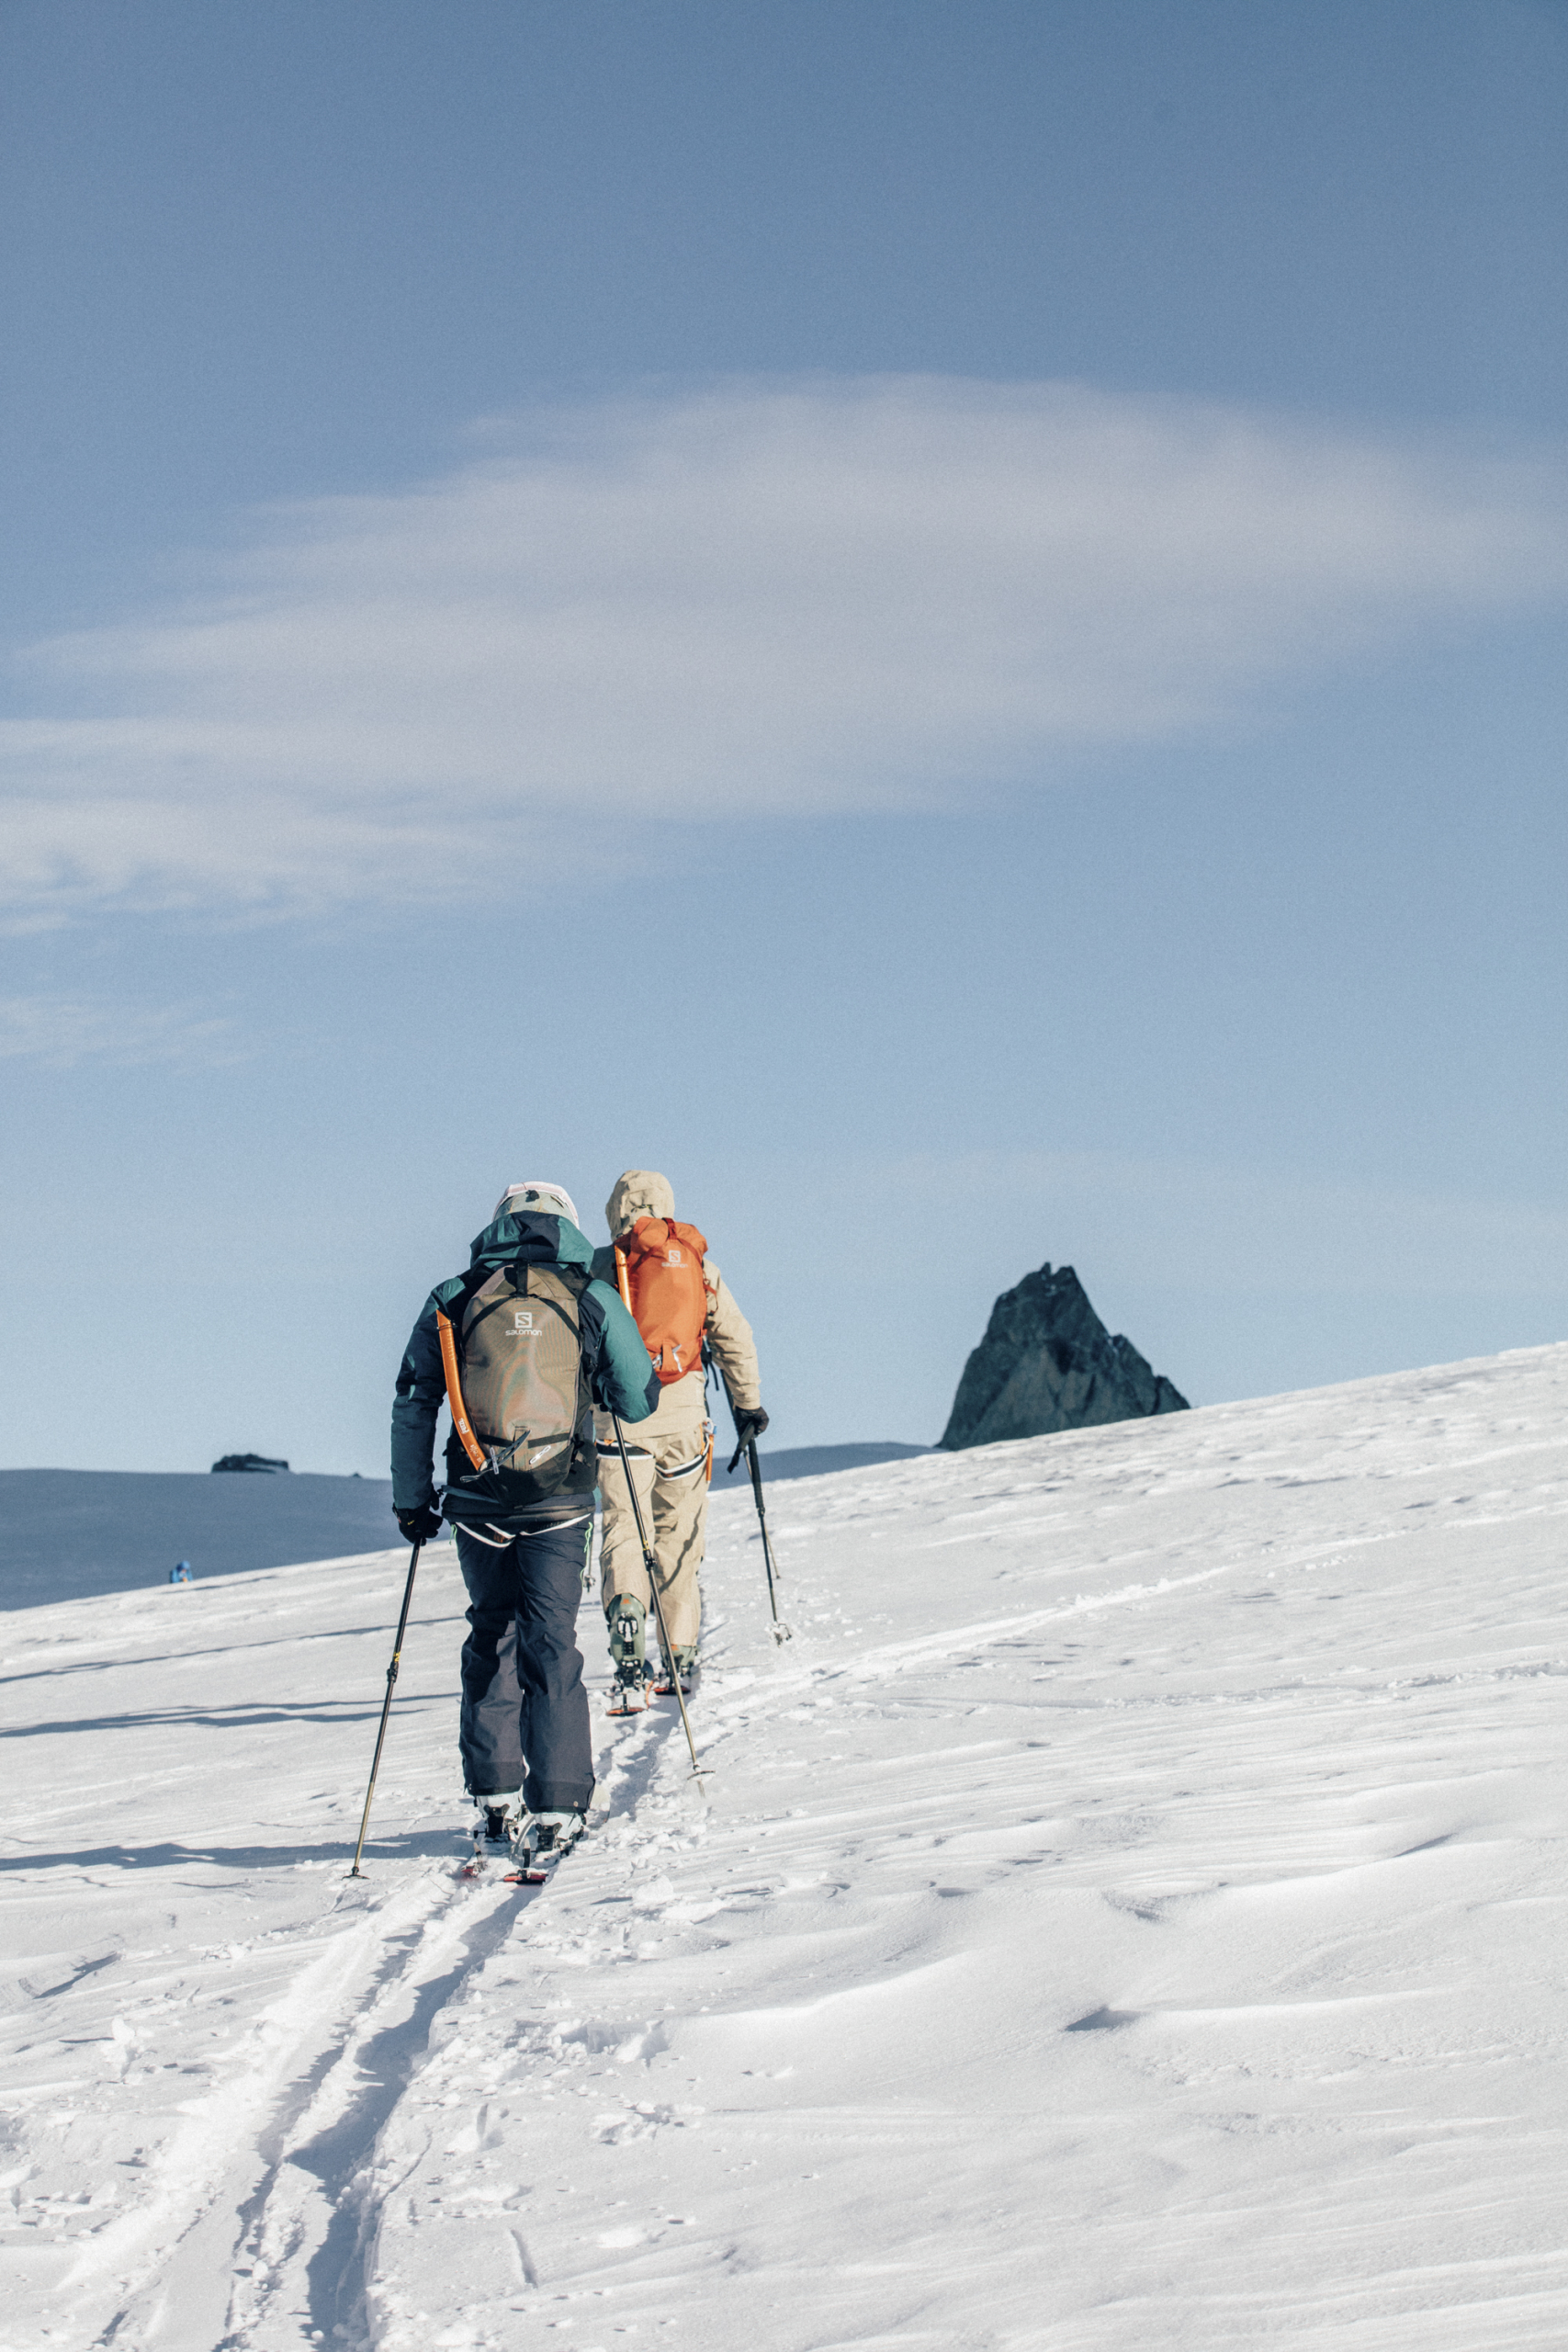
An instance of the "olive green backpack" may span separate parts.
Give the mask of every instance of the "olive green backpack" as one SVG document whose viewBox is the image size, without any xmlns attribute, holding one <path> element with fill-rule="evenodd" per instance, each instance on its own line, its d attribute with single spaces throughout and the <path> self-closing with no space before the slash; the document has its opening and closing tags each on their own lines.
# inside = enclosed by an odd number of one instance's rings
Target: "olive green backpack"
<svg viewBox="0 0 1568 2352">
<path fill-rule="evenodd" d="M 590 1278 L 585 1270 L 514 1261 L 494 1271 L 476 1270 L 447 1310 L 438 1310 L 437 1322 L 454 1429 L 447 1448 L 448 1487 L 508 1510 L 547 1499 L 564 1486 L 585 1449 L 584 1429 L 590 1405 L 582 1359 L 580 1300 Z"/>
</svg>

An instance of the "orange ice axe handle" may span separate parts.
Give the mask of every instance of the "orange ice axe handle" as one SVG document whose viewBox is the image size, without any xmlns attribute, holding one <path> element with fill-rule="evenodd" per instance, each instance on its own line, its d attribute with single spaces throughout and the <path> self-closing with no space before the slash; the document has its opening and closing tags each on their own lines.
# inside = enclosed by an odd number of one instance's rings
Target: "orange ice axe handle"
<svg viewBox="0 0 1568 2352">
<path fill-rule="evenodd" d="M 447 1395 L 454 1428 L 475 1468 L 482 1472 L 487 1467 L 487 1456 L 476 1438 L 467 1416 L 461 1389 L 454 1332 L 448 1317 L 438 1308 L 437 1318 L 441 1354 Z"/>
</svg>

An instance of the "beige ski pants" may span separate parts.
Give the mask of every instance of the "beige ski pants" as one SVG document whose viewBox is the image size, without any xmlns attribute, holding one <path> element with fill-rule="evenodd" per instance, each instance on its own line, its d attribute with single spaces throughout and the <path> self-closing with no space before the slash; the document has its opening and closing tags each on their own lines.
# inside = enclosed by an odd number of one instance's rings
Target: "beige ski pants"
<svg viewBox="0 0 1568 2352">
<path fill-rule="evenodd" d="M 700 1568 L 704 1555 L 708 1493 L 706 1425 L 686 1418 L 664 1427 L 662 1412 L 626 1430 L 628 1457 L 645 1528 L 658 1567 L 660 1594 L 671 1644 L 677 1652 L 695 1651 L 701 1627 Z M 598 1467 L 603 1503 L 602 1598 L 605 1608 L 622 1593 L 640 1600 L 648 1613 L 647 1655 L 657 1655 L 658 1634 L 653 1603 L 618 1450 L 606 1419 L 606 1432 L 600 1435 Z"/>
</svg>

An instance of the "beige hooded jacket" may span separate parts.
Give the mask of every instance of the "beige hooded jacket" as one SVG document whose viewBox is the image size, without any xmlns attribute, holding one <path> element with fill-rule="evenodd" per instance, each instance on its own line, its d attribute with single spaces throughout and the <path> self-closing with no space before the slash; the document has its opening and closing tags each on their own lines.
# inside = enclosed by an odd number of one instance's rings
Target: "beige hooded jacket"
<svg viewBox="0 0 1568 2352">
<path fill-rule="evenodd" d="M 723 1280 L 720 1271 L 711 1256 L 705 1258 L 704 1276 L 708 1300 L 705 1329 L 708 1347 L 725 1379 L 737 1408 L 754 1408 L 761 1404 L 758 1357 L 752 1331 Z M 676 1215 L 672 1187 L 665 1177 L 654 1171 L 629 1169 L 617 1180 L 605 1208 L 606 1219 L 613 1240 L 626 1231 L 642 1216 L 671 1219 Z M 702 1420 L 704 1384 L 701 1367 L 665 1387 L 652 1420 L 639 1425 L 639 1438 L 653 1431 L 655 1423 Z M 616 1281 L 613 1247 L 596 1251 L 592 1272 L 614 1286 Z"/>
</svg>

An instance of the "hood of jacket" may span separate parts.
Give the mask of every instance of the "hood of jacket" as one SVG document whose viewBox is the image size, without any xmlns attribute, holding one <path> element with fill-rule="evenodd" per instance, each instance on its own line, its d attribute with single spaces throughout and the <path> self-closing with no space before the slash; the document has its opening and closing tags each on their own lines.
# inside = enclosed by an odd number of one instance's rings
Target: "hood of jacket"
<svg viewBox="0 0 1568 2352">
<path fill-rule="evenodd" d="M 492 1219 L 471 1243 L 470 1264 L 496 1268 L 521 1260 L 530 1263 L 591 1266 L 593 1248 L 578 1227 L 565 1217 L 526 1211 L 504 1214 Z"/>
<path fill-rule="evenodd" d="M 612 1240 L 627 1231 L 639 1216 L 647 1216 L 668 1220 L 674 1216 L 674 1194 L 667 1177 L 653 1171 L 629 1169 L 617 1179 L 604 1211 Z"/>
</svg>

